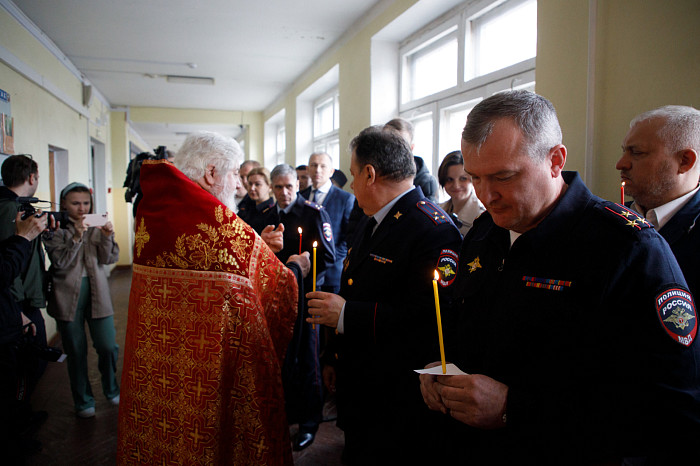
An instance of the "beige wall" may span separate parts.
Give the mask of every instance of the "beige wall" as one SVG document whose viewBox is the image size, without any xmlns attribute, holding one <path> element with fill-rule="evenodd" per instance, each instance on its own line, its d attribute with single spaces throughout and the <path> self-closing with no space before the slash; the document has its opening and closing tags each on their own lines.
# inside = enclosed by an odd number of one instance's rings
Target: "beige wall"
<svg viewBox="0 0 700 466">
<path fill-rule="evenodd" d="M 266 120 L 285 108 L 286 149 L 286 161 L 292 165 L 296 159 L 296 125 L 294 120 L 296 113 L 296 98 L 337 64 L 339 68 L 338 82 L 340 106 L 340 167 L 349 177 L 350 155 L 346 150 L 352 138 L 371 123 L 370 79 L 371 67 L 370 58 L 372 37 L 384 27 L 417 2 L 417 0 L 399 0 L 392 3 L 352 37 L 328 52 L 293 85 L 291 90 L 264 111 L 262 119 Z M 349 189 L 349 182 L 345 189 Z"/>
<path fill-rule="evenodd" d="M 700 109 L 700 35 L 696 32 L 700 20 L 700 4 L 697 0 L 649 1 L 627 0 L 538 0 L 538 17 L 537 92 L 551 99 L 558 111 L 569 152 L 568 168 L 586 172 L 592 191 L 605 198 L 618 201 L 619 177 L 615 164 L 621 153 L 620 146 L 632 118 L 641 112 L 667 104 L 690 105 Z M 591 76 L 592 93 L 587 86 L 589 42 L 594 72 Z M 589 4 L 597 8 L 597 14 L 589 16 Z M 592 161 L 585 162 L 586 149 L 592 154 Z M 587 117 L 590 122 L 587 143 L 586 130 Z M 594 112 L 587 115 L 591 103 Z"/>
</svg>

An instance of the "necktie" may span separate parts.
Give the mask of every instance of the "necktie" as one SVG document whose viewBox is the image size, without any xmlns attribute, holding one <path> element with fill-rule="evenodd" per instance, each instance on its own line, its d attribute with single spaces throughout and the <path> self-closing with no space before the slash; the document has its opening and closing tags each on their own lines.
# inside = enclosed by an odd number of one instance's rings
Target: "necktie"
<svg viewBox="0 0 700 466">
<path fill-rule="evenodd" d="M 370 217 L 367 223 L 364 233 L 362 242 L 360 245 L 360 254 L 364 254 L 368 248 L 374 229 L 377 224 L 375 217 Z"/>
<path fill-rule="evenodd" d="M 317 202 L 317 198 L 318 189 L 314 189 L 313 191 L 312 189 L 312 194 L 311 201 L 313 202 Z"/>
</svg>

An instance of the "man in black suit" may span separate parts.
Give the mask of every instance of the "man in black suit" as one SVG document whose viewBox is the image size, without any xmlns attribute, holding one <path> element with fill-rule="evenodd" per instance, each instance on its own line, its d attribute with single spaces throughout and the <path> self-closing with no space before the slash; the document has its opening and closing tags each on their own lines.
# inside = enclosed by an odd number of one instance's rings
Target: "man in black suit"
<svg viewBox="0 0 700 466">
<path fill-rule="evenodd" d="M 460 234 L 447 215 L 412 185 L 416 170 L 410 147 L 398 133 L 371 126 L 364 130 L 351 142 L 352 156 L 351 162 L 352 186 L 359 205 L 367 216 L 360 222 L 344 266 L 339 295 L 324 292 L 308 293 L 310 321 L 337 328 L 338 334 L 323 360 L 333 366 L 324 367 L 324 383 L 333 391 L 337 374 L 338 425 L 345 433 L 344 461 L 348 464 L 413 464 L 430 414 L 422 404 L 417 377 L 413 370 L 422 367 L 439 353 L 432 283 L 435 271 L 440 270 L 440 287 L 450 286 L 456 274 L 457 253 L 461 240 Z"/>
<path fill-rule="evenodd" d="M 273 190 L 277 203 L 269 211 L 264 225 L 284 225 L 276 229 L 283 231 L 283 249 L 275 254 L 283 263 L 292 255 L 299 254 L 299 250 L 313 253 L 312 244 L 317 241 L 316 282 L 318 290 L 324 283 L 326 271 L 334 265 L 335 252 L 331 220 L 323 207 L 298 195 L 298 184 L 297 175 L 294 168 L 286 164 L 275 166 L 270 175 Z M 323 399 L 321 373 L 319 358 L 319 326 L 313 326 L 305 321 L 306 313 L 305 309 L 300 309 L 294 328 L 294 333 L 286 354 L 283 369 L 283 379 L 288 422 L 299 424 L 299 431 L 293 442 L 293 449 L 297 451 L 304 449 L 313 443 L 318 426 L 322 419 Z M 304 282 L 304 289 L 310 291 L 313 287 L 313 273 L 309 273 Z M 302 228 L 301 245 L 298 228 Z"/>
<path fill-rule="evenodd" d="M 350 215 L 353 208 L 355 197 L 351 194 L 333 185 L 330 178 L 334 172 L 330 155 L 322 152 L 311 154 L 309 159 L 308 170 L 311 184 L 307 189 L 300 192 L 303 197 L 323 206 L 330 217 L 335 243 L 335 264 L 326 271 L 324 284 L 321 290 L 336 293 L 340 290 L 340 280 L 342 269 L 342 264 L 347 254 L 348 245 L 347 241 L 350 231 Z"/>
<path fill-rule="evenodd" d="M 700 215 L 700 159 L 700 111 L 690 106 L 665 106 L 641 114 L 633 119 L 623 143 L 623 153 L 616 166 L 625 184 L 626 194 L 633 196 L 632 208 L 646 218 L 669 244 L 682 270 L 692 294 L 696 297 L 700 294 L 700 228 L 696 228 Z"/>
</svg>

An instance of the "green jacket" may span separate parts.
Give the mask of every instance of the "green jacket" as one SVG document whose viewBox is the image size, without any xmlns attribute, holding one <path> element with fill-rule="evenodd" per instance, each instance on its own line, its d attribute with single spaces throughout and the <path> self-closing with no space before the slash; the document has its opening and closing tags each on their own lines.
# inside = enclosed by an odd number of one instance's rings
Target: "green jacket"
<svg viewBox="0 0 700 466">
<path fill-rule="evenodd" d="M 11 288 L 12 294 L 17 302 L 28 300 L 30 306 L 38 308 L 46 307 L 46 300 L 44 291 L 45 281 L 45 260 L 44 249 L 41 242 L 41 235 L 31 243 L 31 257 L 26 269 L 16 278 Z M 14 221 L 19 207 L 16 194 L 3 185 L 0 189 L 0 241 L 15 234 L 15 225 Z"/>
</svg>

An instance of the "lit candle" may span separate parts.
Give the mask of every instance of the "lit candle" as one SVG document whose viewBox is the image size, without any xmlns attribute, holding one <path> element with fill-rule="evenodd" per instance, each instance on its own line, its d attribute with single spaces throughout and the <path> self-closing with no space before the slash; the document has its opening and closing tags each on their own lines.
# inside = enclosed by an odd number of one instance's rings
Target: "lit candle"
<svg viewBox="0 0 700 466">
<path fill-rule="evenodd" d="M 299 255 L 301 255 L 302 249 L 302 228 L 300 227 L 298 227 L 299 239 Z"/>
<path fill-rule="evenodd" d="M 315 292 L 316 290 L 316 259 L 317 243 L 318 242 L 314 241 L 312 247 L 313 245 L 313 253 L 312 274 L 313 272 L 312 278 L 313 282 L 312 283 L 312 291 Z M 312 329 L 316 330 L 315 329 L 315 324 L 312 324 Z"/>
<path fill-rule="evenodd" d="M 624 196 L 625 198 L 624 189 L 625 184 L 624 180 L 621 184 L 621 205 L 624 205 L 624 200 L 625 202 Z"/>
<path fill-rule="evenodd" d="M 438 285 L 439 275 L 437 270 L 434 270 L 434 276 L 433 285 L 435 305 L 437 319 L 437 323 L 439 340 L 439 344 L 441 357 L 442 369 L 443 374 L 446 374 L 446 365 L 443 339 L 440 308 L 439 302 Z"/>
</svg>

